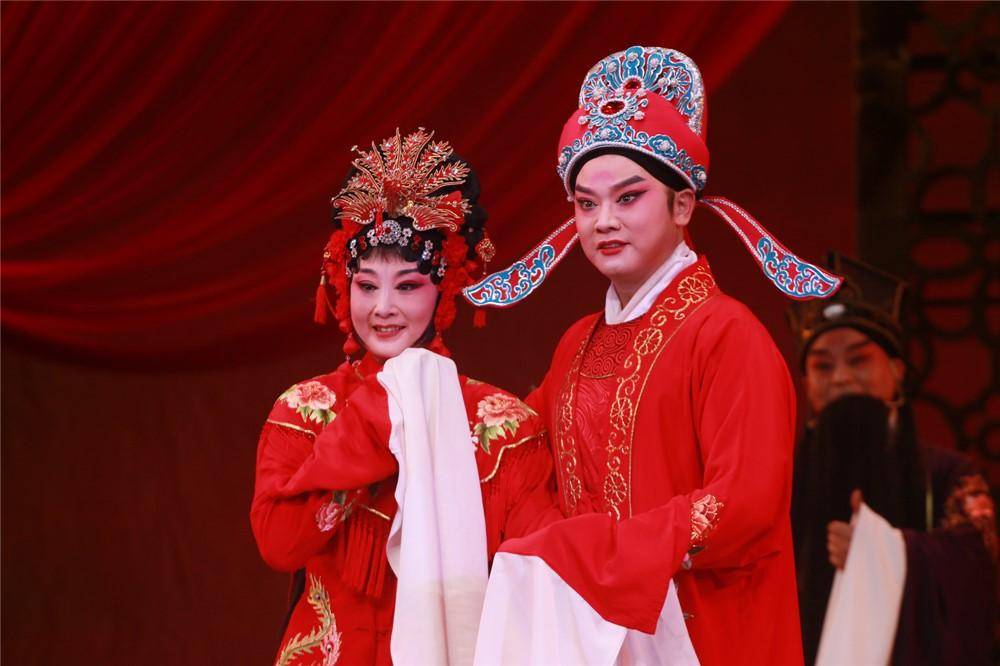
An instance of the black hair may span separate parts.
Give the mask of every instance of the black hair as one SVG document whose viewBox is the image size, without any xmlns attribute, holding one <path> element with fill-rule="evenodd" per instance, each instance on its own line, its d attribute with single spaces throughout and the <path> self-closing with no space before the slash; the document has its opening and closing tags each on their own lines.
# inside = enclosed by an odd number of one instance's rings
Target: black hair
<svg viewBox="0 0 1000 666">
<path fill-rule="evenodd" d="M 687 189 L 694 189 L 676 170 L 663 162 L 641 151 L 615 146 L 608 146 L 595 149 L 588 153 L 574 164 L 570 172 L 568 181 L 571 190 L 575 189 L 576 180 L 582 167 L 589 161 L 598 157 L 611 154 L 624 156 L 636 163 L 669 188 L 677 192 Z"/>
<path fill-rule="evenodd" d="M 369 257 L 374 250 L 384 248 L 396 253 L 408 262 L 415 262 L 419 271 L 430 276 L 435 283 L 441 282 L 446 267 L 441 267 L 441 252 L 445 237 L 444 232 L 435 229 L 420 231 L 414 228 L 412 219 L 405 216 L 395 216 L 391 218 L 399 227 L 401 238 L 389 244 L 372 243 L 374 222 L 364 225 L 348 243 L 346 250 L 351 254 L 346 264 L 352 273 L 356 271 L 358 259 Z M 432 196 L 443 196 L 457 191 L 470 204 L 470 210 L 465 215 L 458 232 L 465 240 L 467 247 L 467 257 L 473 260 L 476 256 L 475 248 L 485 237 L 485 224 L 488 218 L 486 211 L 479 205 L 480 185 L 475 173 L 471 168 L 462 185 L 444 187 L 434 192 Z M 332 221 L 335 228 L 341 228 L 340 209 L 334 206 L 332 213 Z M 459 156 L 452 154 L 443 164 L 459 162 L 466 164 Z M 344 187 L 358 171 L 352 166 L 344 180 Z"/>
</svg>

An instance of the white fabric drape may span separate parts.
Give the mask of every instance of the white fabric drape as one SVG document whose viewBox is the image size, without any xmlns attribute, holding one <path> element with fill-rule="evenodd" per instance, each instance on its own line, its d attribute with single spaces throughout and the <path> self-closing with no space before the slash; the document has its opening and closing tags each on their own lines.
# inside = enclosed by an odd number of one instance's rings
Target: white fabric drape
<svg viewBox="0 0 1000 666">
<path fill-rule="evenodd" d="M 623 308 L 618 295 L 613 285 L 609 285 L 606 295 L 605 310 L 605 320 L 607 324 L 616 324 L 631 321 L 645 314 L 663 291 L 679 273 L 697 261 L 697 255 L 682 239 L 671 255 L 643 284 Z"/>
<path fill-rule="evenodd" d="M 839 666 L 845 664 L 860 666 L 882 666 L 890 661 L 897 626 L 906 572 L 905 544 L 901 532 L 863 503 L 852 521 L 854 529 L 844 569 L 835 573 L 817 656 L 816 666 Z"/>
<path fill-rule="evenodd" d="M 485 520 L 474 448 L 455 364 L 450 360 L 426 350 L 410 348 L 387 362 L 377 378 L 387 391 L 391 423 L 390 449 L 400 463 L 395 497 L 399 507 L 391 526 L 387 547 L 388 561 L 398 580 L 390 648 L 394 665 L 441 665 L 458 666 L 471 664 L 487 581 L 487 556 Z"/>
<path fill-rule="evenodd" d="M 498 666 L 512 664 L 523 666 L 544 666 L 561 665 L 598 666 L 652 664 L 662 665 L 695 666 L 698 661 L 688 635 L 674 585 L 670 583 L 668 594 L 654 636 L 607 622 L 571 587 L 539 557 L 499 552 L 494 559 L 476 650 L 475 666 Z"/>
</svg>

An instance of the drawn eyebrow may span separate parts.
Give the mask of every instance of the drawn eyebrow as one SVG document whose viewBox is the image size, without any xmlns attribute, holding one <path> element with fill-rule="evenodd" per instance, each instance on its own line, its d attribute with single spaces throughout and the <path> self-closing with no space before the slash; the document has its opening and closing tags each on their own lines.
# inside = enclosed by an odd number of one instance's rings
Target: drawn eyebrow
<svg viewBox="0 0 1000 666">
<path fill-rule="evenodd" d="M 620 182 L 611 188 L 613 190 L 617 190 L 628 186 L 634 184 L 645 181 L 645 178 L 641 175 L 637 174 Z"/>
<path fill-rule="evenodd" d="M 646 179 L 642 176 L 637 174 L 625 179 L 614 185 L 609 189 L 612 191 L 616 191 L 628 186 L 641 182 L 645 182 Z M 591 195 L 597 195 L 594 191 L 584 186 L 576 185 L 575 191 Z"/>
<path fill-rule="evenodd" d="M 412 273 L 419 273 L 419 269 L 415 268 L 405 268 L 407 269 L 402 269 L 396 272 L 396 277 Z M 362 267 L 356 272 L 372 275 L 376 275 L 376 271 L 370 268 L 366 268 Z"/>
</svg>

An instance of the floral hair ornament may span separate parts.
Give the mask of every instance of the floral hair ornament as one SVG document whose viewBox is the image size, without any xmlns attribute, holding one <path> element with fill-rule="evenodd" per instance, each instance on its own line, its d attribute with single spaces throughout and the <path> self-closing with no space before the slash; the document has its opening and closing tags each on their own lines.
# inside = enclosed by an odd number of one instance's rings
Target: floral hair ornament
<svg viewBox="0 0 1000 666">
<path fill-rule="evenodd" d="M 362 258 L 377 247 L 390 247 L 399 251 L 405 260 L 416 262 L 419 271 L 429 275 L 441 293 L 433 324 L 436 335 L 431 347 L 440 353 L 447 353 L 439 334 L 450 326 L 455 316 L 454 296 L 474 280 L 473 275 L 481 275 L 496 251 L 484 228 L 486 213 L 477 203 L 479 192 L 478 180 L 468 165 L 456 157 L 447 141 L 433 141 L 433 133 L 420 128 L 404 137 L 400 131 L 365 150 L 353 149 L 357 156 L 343 188 L 332 198 L 334 230 L 325 248 L 314 317 L 317 323 L 325 324 L 331 311 L 346 336 L 345 351 L 350 357 L 361 348 L 354 338 L 350 319 L 349 284 Z M 336 304 L 331 306 L 327 291 L 329 284 L 336 290 Z"/>
<path fill-rule="evenodd" d="M 674 49 L 634 46 L 604 58 L 588 72 L 581 87 L 578 108 L 566 123 L 560 138 L 557 171 L 571 200 L 575 178 L 587 159 L 609 152 L 632 153 L 662 164 L 698 195 L 700 203 L 714 212 L 734 230 L 774 286 L 791 299 L 803 300 L 832 297 L 842 283 L 842 278 L 798 257 L 741 207 L 722 197 L 700 197 L 708 181 L 709 153 L 705 139 L 707 124 L 707 101 L 700 71 L 689 57 Z M 512 267 L 491 275 L 464 290 L 464 297 L 478 307 L 509 307 L 529 296 L 544 280 L 577 240 L 573 220 L 568 220 Z"/>
</svg>

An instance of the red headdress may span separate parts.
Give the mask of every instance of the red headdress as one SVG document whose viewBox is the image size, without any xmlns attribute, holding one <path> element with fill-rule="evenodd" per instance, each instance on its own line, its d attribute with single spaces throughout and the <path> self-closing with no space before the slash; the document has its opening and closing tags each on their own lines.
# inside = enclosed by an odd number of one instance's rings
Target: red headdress
<svg viewBox="0 0 1000 666">
<path fill-rule="evenodd" d="M 317 323 L 326 323 L 330 310 L 347 338 L 343 349 L 350 356 L 361 349 L 354 337 L 350 314 L 349 283 L 361 257 L 377 246 L 395 247 L 436 283 L 441 294 L 433 322 L 436 335 L 430 346 L 436 353 L 448 353 L 439 335 L 455 321 L 455 295 L 479 277 L 496 252 L 484 229 L 486 213 L 477 203 L 479 192 L 478 180 L 468 165 L 454 156 L 450 144 L 432 140 L 433 134 L 421 128 L 402 138 L 398 128 L 394 136 L 372 145 L 370 151 L 353 149 L 359 156 L 352 161 L 353 168 L 343 189 L 332 199 L 335 229 L 325 248 L 315 316 Z M 331 308 L 327 291 L 331 284 L 336 293 L 335 305 Z"/>
<path fill-rule="evenodd" d="M 557 171 L 571 197 L 576 175 L 586 160 L 609 151 L 638 156 L 639 160 L 666 168 L 700 196 L 708 180 L 709 153 L 705 139 L 707 123 L 707 105 L 700 71 L 687 55 L 667 48 L 635 46 L 602 59 L 586 76 L 579 94 L 579 106 L 566 123 L 560 139 Z M 786 296 L 799 300 L 830 297 L 839 287 L 843 279 L 797 257 L 742 208 L 722 197 L 703 197 L 699 202 L 712 210 L 738 234 L 767 277 Z M 463 291 L 467 300 L 480 307 L 508 307 L 524 299 L 539 286 L 577 240 L 573 220 L 568 220 L 512 267 L 489 276 Z"/>
</svg>

